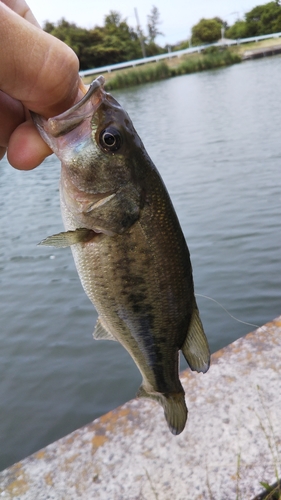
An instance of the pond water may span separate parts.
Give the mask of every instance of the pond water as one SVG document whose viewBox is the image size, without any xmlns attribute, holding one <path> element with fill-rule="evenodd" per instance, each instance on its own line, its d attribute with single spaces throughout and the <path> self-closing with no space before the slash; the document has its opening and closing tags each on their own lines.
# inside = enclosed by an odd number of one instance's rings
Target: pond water
<svg viewBox="0 0 281 500">
<path fill-rule="evenodd" d="M 188 75 L 123 91 L 115 91 L 114 95 L 129 113 L 142 140 L 166 183 L 180 220 L 191 253 L 196 293 L 209 296 L 218 301 L 234 316 L 246 322 L 261 325 L 281 314 L 281 197 L 280 192 L 281 170 L 281 151 L 280 128 L 281 104 L 279 84 L 281 69 L 281 57 L 277 57 L 248 62 L 223 69 Z M 59 250 L 35 246 L 42 238 L 62 230 L 58 188 L 60 165 L 54 155 L 32 172 L 19 172 L 11 168 L 5 159 L 0 163 L 0 213 L 1 235 L 0 264 L 0 316 L 1 320 L 0 357 L 0 470 L 134 397 L 141 382 L 141 377 L 131 358 L 118 343 L 92 340 L 97 314 L 83 291 L 69 249 Z M 218 350 L 254 328 L 233 320 L 215 303 L 198 295 L 198 304 L 212 351 Z"/>
</svg>

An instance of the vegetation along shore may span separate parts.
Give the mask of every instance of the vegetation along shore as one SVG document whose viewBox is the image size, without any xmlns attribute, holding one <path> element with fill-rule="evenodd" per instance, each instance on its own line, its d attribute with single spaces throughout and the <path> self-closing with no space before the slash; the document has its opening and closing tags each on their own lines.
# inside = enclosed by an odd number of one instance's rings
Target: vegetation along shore
<svg viewBox="0 0 281 500">
<path fill-rule="evenodd" d="M 167 78 L 214 68 L 222 67 L 241 62 L 241 56 L 238 54 L 228 49 L 213 47 L 209 47 L 199 54 L 191 54 L 187 56 L 183 56 L 175 61 L 174 59 L 159 62 L 146 64 L 140 67 L 116 71 L 105 75 L 106 81 L 106 89 L 112 90 L 164 79 Z M 93 76 L 84 78 L 87 83 L 91 81 Z"/>
<path fill-rule="evenodd" d="M 199 54 L 194 53 L 186 55 L 180 58 L 172 57 L 174 51 L 182 50 L 191 46 L 197 46 L 216 42 L 223 38 L 235 40 L 274 33 L 281 32 L 281 8 L 280 1 L 275 0 L 263 5 L 258 5 L 244 15 L 244 19 L 237 19 L 233 25 L 229 26 L 223 19 L 216 17 L 209 19 L 202 18 L 197 24 L 192 27 L 190 38 L 179 42 L 174 45 L 161 46 L 155 42 L 163 34 L 159 29 L 161 25 L 161 17 L 158 8 L 153 6 L 147 17 L 147 25 L 145 29 L 138 25 L 137 28 L 131 27 L 121 13 L 112 10 L 104 17 L 104 26 L 96 26 L 90 29 L 83 28 L 62 18 L 57 24 L 45 21 L 44 30 L 60 39 L 70 46 L 78 56 L 81 70 L 90 69 L 129 61 L 155 55 L 170 53 L 171 57 L 164 62 L 150 63 L 137 68 L 115 71 L 105 75 L 107 88 L 110 90 L 158 80 L 188 73 L 227 66 L 242 61 L 244 51 L 252 50 L 249 44 L 226 47 L 222 46 L 207 48 Z M 263 46 L 267 46 L 277 41 L 273 39 L 262 42 Z M 84 79 L 85 83 L 92 81 L 93 75 Z M 255 50 L 261 44 L 255 43 Z"/>
<path fill-rule="evenodd" d="M 276 39 L 268 39 L 258 42 L 249 43 L 242 45 L 232 46 L 228 48 L 224 47 L 209 47 L 200 53 L 186 54 L 180 57 L 176 57 L 162 61 L 152 63 L 148 63 L 137 67 L 126 69 L 117 70 L 112 72 L 102 73 L 106 81 L 106 90 L 113 90 L 160 80 L 180 75 L 212 69 L 225 67 L 242 61 L 248 59 L 251 52 L 262 51 L 271 48 L 281 47 L 281 43 L 277 46 Z M 84 84 L 89 84 L 97 75 L 91 75 L 83 77 Z"/>
</svg>

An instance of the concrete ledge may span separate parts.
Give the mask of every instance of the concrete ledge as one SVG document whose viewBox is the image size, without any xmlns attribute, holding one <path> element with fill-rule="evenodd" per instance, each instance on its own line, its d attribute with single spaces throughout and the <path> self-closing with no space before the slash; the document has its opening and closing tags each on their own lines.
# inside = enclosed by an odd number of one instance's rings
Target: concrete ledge
<svg viewBox="0 0 281 500">
<path fill-rule="evenodd" d="M 277 45 L 275 46 L 267 47 L 245 51 L 242 57 L 242 60 L 256 59 L 259 58 L 271 56 L 276 55 L 281 53 L 281 45 Z"/>
<path fill-rule="evenodd" d="M 74 500 L 78 499 L 135 500 L 249 500 L 262 491 L 260 480 L 273 484 L 276 480 L 276 468 L 280 475 L 281 449 L 280 425 L 281 421 L 281 317 L 240 339 L 213 355 L 210 371 L 205 375 L 184 371 L 181 377 L 189 410 L 188 424 L 184 432 L 176 438 L 167 429 L 162 410 L 156 403 L 144 400 L 133 400 L 0 473 L 0 499 L 37 500 Z"/>
</svg>

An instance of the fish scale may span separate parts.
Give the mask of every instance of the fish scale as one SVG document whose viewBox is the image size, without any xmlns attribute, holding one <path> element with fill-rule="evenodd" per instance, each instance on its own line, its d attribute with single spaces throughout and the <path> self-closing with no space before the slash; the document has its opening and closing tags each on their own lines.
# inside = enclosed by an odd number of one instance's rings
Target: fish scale
<svg viewBox="0 0 281 500">
<path fill-rule="evenodd" d="M 62 214 L 66 232 L 46 238 L 42 243 L 59 247 L 71 246 L 77 270 L 86 293 L 95 306 L 99 316 L 93 338 L 119 341 L 132 357 L 144 378 L 137 395 L 155 400 L 162 405 L 167 423 L 173 434 L 179 434 L 185 427 L 187 411 L 183 389 L 179 379 L 179 350 L 181 350 L 191 369 L 204 373 L 209 369 L 210 357 L 209 346 L 203 329 L 195 299 L 191 263 L 188 249 L 176 214 L 167 191 L 159 173 L 149 157 L 127 114 L 116 100 L 104 90 L 104 79 L 100 76 L 92 85 L 81 101 L 64 113 L 48 120 L 33 114 L 34 121 L 43 138 L 62 161 L 60 194 Z"/>
</svg>

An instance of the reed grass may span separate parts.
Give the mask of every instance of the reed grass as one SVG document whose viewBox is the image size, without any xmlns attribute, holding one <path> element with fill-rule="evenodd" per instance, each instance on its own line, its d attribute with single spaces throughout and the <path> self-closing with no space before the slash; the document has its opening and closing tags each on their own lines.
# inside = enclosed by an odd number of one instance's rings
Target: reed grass
<svg viewBox="0 0 281 500">
<path fill-rule="evenodd" d="M 233 64 L 241 62 L 241 57 L 236 53 L 234 53 L 227 49 L 221 51 L 211 51 L 207 52 L 207 50 L 203 54 L 196 57 L 191 58 L 187 58 L 174 70 L 177 75 L 190 73 L 202 71 L 211 69 L 216 68 L 228 66 Z"/>
<path fill-rule="evenodd" d="M 171 77 L 170 67 L 164 62 L 159 62 L 147 65 L 143 68 L 134 68 L 119 72 L 108 81 L 106 83 L 106 88 L 109 90 L 133 86 L 149 82 L 157 81 Z"/>
<path fill-rule="evenodd" d="M 171 77 L 222 67 L 241 62 L 241 57 L 236 53 L 228 49 L 220 49 L 215 47 L 211 47 L 200 54 L 193 54 L 188 56 L 177 65 L 170 65 L 166 62 L 160 62 L 147 64 L 142 67 L 119 71 L 106 82 L 106 89 L 111 90 L 133 86 L 149 82 L 157 81 Z"/>
</svg>

